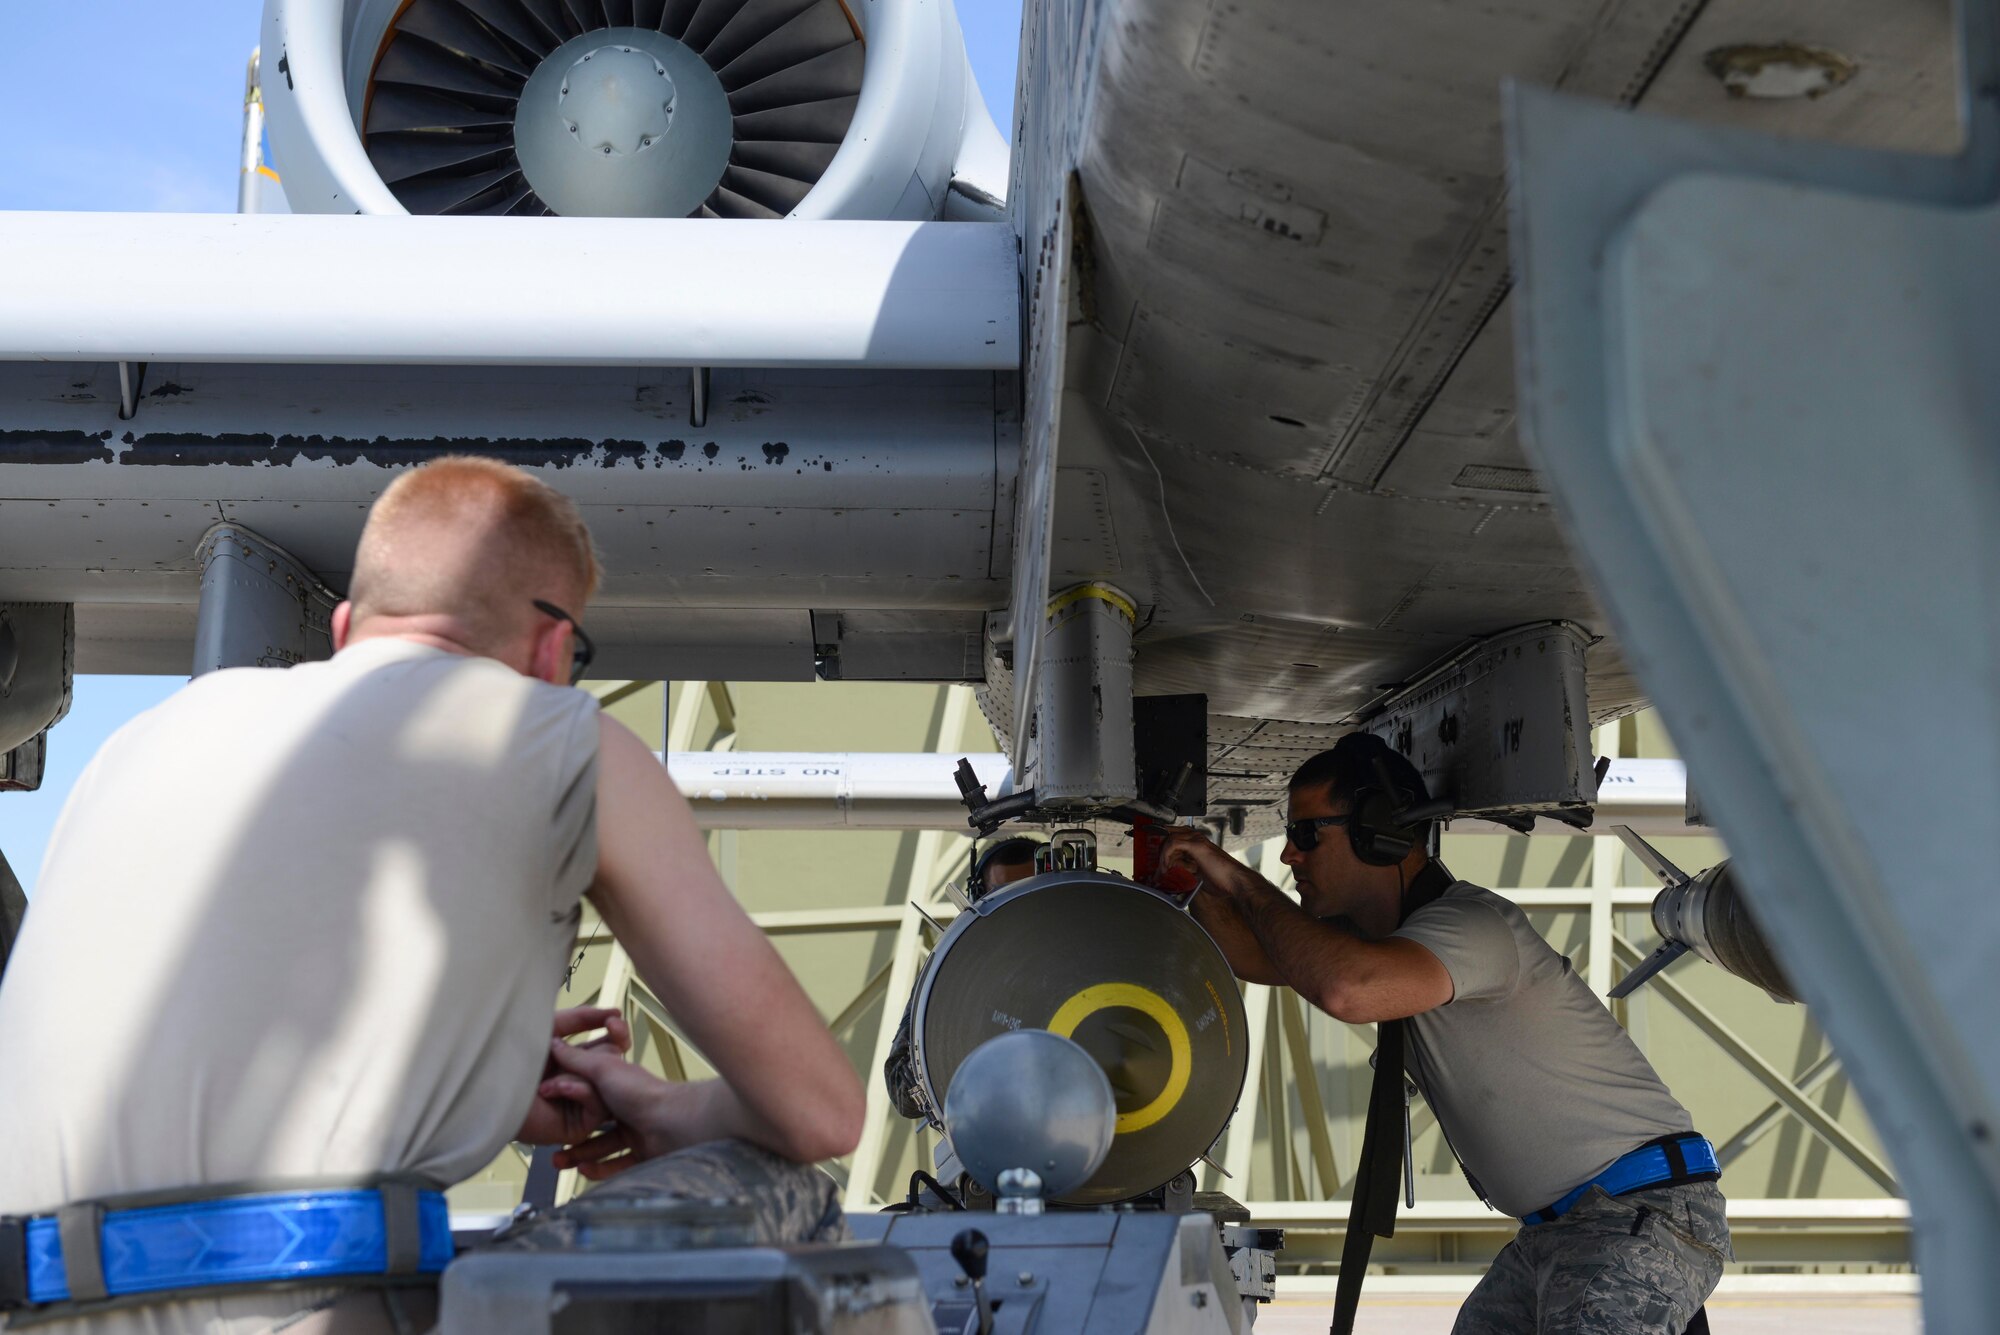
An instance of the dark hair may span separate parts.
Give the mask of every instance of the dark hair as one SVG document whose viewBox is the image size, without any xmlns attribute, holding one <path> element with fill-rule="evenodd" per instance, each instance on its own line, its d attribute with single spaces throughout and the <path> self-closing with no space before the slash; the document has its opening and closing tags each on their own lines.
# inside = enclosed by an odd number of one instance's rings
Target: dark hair
<svg viewBox="0 0 2000 1335">
<path fill-rule="evenodd" d="M 1368 732 L 1352 732 L 1340 738 L 1332 749 L 1318 753 L 1300 765 L 1287 785 L 1291 793 L 1328 784 L 1330 801 L 1352 800 L 1356 792 L 1365 787 L 1380 785 L 1379 763 L 1395 786 L 1409 793 L 1412 803 L 1429 802 L 1430 794 L 1419 770 L 1405 757 L 1376 735 Z"/>
<path fill-rule="evenodd" d="M 973 864 L 970 879 L 974 890 L 982 888 L 989 868 L 995 865 L 1011 865 L 1032 862 L 1037 851 L 1045 846 L 1041 840 L 1025 836 L 1012 836 L 990 845 L 978 854 Z"/>
</svg>

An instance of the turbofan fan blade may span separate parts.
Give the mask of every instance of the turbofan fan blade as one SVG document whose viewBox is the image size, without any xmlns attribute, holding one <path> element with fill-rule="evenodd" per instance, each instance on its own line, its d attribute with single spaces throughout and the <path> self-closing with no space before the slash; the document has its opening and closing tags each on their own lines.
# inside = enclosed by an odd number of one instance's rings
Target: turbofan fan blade
<svg viewBox="0 0 2000 1335">
<path fill-rule="evenodd" d="M 508 130 L 514 120 L 512 110 L 500 111 L 471 107 L 439 94 L 401 85 L 383 84 L 377 86 L 369 103 L 367 126 L 370 135 L 387 132 L 483 129 Z"/>
<path fill-rule="evenodd" d="M 665 0 L 661 17 L 656 25 L 658 30 L 678 40 L 682 38 L 700 8 L 701 0 Z"/>
<path fill-rule="evenodd" d="M 487 162 L 511 152 L 511 139 L 471 138 L 455 134 L 370 135 L 367 147 L 368 155 L 385 183 L 393 184 L 433 173 L 497 164 Z M 469 174 L 464 169 L 458 175 Z"/>
<path fill-rule="evenodd" d="M 410 213 L 435 215 L 460 212 L 490 190 L 520 176 L 519 166 L 510 164 L 471 176 L 436 178 L 405 183 L 396 193 Z"/>
<path fill-rule="evenodd" d="M 602 5 L 596 0 L 561 0 L 562 8 L 566 10 L 575 31 L 579 33 L 594 31 L 610 25 L 605 20 Z"/>
<path fill-rule="evenodd" d="M 702 52 L 749 0 L 701 0 L 680 40 L 697 52 Z"/>
<path fill-rule="evenodd" d="M 581 32 L 572 16 L 560 0 L 519 0 L 520 6 L 536 24 L 551 37 L 551 49 Z"/>
<path fill-rule="evenodd" d="M 709 66 L 719 72 L 739 55 L 785 25 L 813 4 L 816 0 L 746 0 L 710 41 L 702 53 Z"/>
<path fill-rule="evenodd" d="M 533 197 L 531 189 L 523 177 L 518 183 L 510 187 L 505 187 L 491 199 L 459 210 L 464 214 L 491 216 L 500 216 L 514 213 Z M 536 209 L 541 207 L 536 200 Z"/>
<path fill-rule="evenodd" d="M 816 182 L 830 164 L 839 149 L 838 143 L 801 143 L 739 141 L 732 147 L 731 164 L 809 184 Z"/>
<path fill-rule="evenodd" d="M 718 186 L 709 198 L 708 204 L 723 218 L 771 220 L 781 218 L 781 214 L 763 205 L 739 195 L 724 187 Z"/>
<path fill-rule="evenodd" d="M 809 193 L 812 184 L 737 166 L 731 166 L 724 171 L 721 184 L 737 194 L 763 205 L 781 215 L 791 212 Z"/>
<path fill-rule="evenodd" d="M 412 35 L 432 43 L 462 58 L 503 71 L 525 82 L 536 62 L 523 57 L 516 49 L 451 0 L 417 0 L 397 22 L 397 33 Z"/>
<path fill-rule="evenodd" d="M 521 82 L 488 70 L 422 41 L 392 40 L 376 68 L 376 83 L 394 83 L 441 91 L 479 100 L 489 105 L 510 104 L 518 101 Z"/>
<path fill-rule="evenodd" d="M 554 48 L 557 43 L 552 34 L 527 15 L 514 0 L 456 0 L 463 8 L 524 52 L 538 60 Z"/>
<path fill-rule="evenodd" d="M 780 107 L 833 99 L 860 92 L 866 53 L 860 43 L 851 44 L 781 70 L 728 93 L 731 110 L 739 115 Z"/>
<path fill-rule="evenodd" d="M 856 42 L 852 29 L 836 0 L 818 0 L 781 25 L 767 30 L 723 63 L 714 65 L 725 89 L 744 87 L 769 75 Z M 714 64 L 714 46 L 706 56 Z M 730 34 L 726 33 L 715 45 L 721 46 Z"/>
<path fill-rule="evenodd" d="M 737 142 L 753 141 L 839 144 L 844 138 L 858 102 L 858 97 L 843 97 L 828 100 L 734 115 L 733 128 Z"/>
<path fill-rule="evenodd" d="M 1662 944 L 1655 952 L 1623 978 L 1608 994 L 1608 999 L 1623 999 L 1671 963 L 1689 950 L 1688 944 L 1677 941 L 1669 941 Z"/>
</svg>

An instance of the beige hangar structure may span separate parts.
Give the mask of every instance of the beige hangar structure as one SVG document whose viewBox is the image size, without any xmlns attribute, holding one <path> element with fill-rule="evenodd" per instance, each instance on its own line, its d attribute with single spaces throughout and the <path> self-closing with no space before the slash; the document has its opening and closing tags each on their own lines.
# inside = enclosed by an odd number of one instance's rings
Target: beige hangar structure
<svg viewBox="0 0 2000 1335">
<path fill-rule="evenodd" d="M 1722 1292 L 1913 1292 L 1908 1216 L 1875 1131 L 1812 1015 L 1699 961 L 1681 963 L 1613 1008 L 1723 1157 L 1737 1255 Z M 715 861 L 740 899 L 777 942 L 869 1083 L 869 1116 L 860 1151 L 831 1169 L 844 1183 L 850 1210 L 901 1200 L 912 1169 L 932 1166 L 933 1133 L 896 1115 L 877 1075 L 907 992 L 940 924 L 955 912 L 943 888 L 968 872 L 969 839 L 939 830 L 840 829 L 723 829 L 695 791 Z M 1200 1172 L 1200 1185 L 1244 1200 L 1261 1226 L 1285 1228 L 1281 1292 L 1330 1292 L 1365 1115 L 1373 1029 L 1341 1024 L 1280 989 L 1246 986 L 1252 1068 L 1238 1113 Z M 945 773 L 959 756 L 996 750 L 969 687 L 854 683 L 592 682 L 609 710 L 670 752 L 935 752 Z M 1508 893 L 1602 994 L 1657 945 L 1648 912 L 1658 886 L 1614 837 L 1447 833 L 1443 856 L 1456 874 Z M 1421 1101 L 1414 1112 L 1417 1203 L 1374 1252 L 1384 1289 L 1463 1290 L 1512 1234 L 1514 1223 L 1476 1201 Z M 587 917 L 576 970 L 560 1004 L 619 1004 L 633 1021 L 638 1059 L 669 1077 L 707 1073 L 599 924 Z M 528 1161 L 518 1146 L 450 1194 L 455 1214 L 503 1215 L 519 1201 Z M 1617 758 L 1665 758 L 1674 751 L 1650 711 L 1598 730 L 1598 753 Z M 1653 838 L 1681 867 L 1706 867 L 1723 855 L 1713 838 Z M 1277 843 L 1250 844 L 1249 855 L 1284 885 Z"/>
</svg>

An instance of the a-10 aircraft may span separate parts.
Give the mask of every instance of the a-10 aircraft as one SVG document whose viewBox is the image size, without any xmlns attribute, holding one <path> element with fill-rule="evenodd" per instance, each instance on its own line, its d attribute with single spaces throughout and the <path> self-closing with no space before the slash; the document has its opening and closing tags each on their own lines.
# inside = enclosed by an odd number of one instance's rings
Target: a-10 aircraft
<svg viewBox="0 0 2000 1335">
<path fill-rule="evenodd" d="M 1994 6 L 1988 1 L 1522 0 L 1509 4 L 1030 0 L 1009 151 L 974 89 L 952 5 L 923 0 L 267 0 L 259 82 L 271 170 L 246 159 L 247 192 L 290 216 L 5 215 L 0 321 L 0 779 L 32 787 L 73 671 L 168 672 L 317 656 L 366 506 L 401 466 L 449 451 L 493 452 L 576 497 L 606 557 L 607 583 L 588 620 L 612 676 L 970 682 L 1013 758 L 1011 793 L 968 797 L 990 817 L 1208 818 L 1235 836 L 1275 830 L 1290 769 L 1346 729 L 1370 727 L 1414 759 L 1451 815 L 1589 825 L 1597 788 L 1588 728 L 1653 702 L 1663 709 L 1788 971 L 1844 1053 L 1911 1191 L 1929 1317 L 1950 1330 L 2000 1306 L 2000 1041 L 1978 1025 L 1995 918 L 1973 833 L 2000 793 L 1992 661 L 1992 206 L 2000 187 Z"/>
</svg>

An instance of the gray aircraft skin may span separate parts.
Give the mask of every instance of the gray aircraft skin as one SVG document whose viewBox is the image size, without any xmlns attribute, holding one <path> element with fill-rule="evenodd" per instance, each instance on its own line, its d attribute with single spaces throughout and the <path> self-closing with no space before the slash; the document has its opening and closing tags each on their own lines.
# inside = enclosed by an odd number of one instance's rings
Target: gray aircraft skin
<svg viewBox="0 0 2000 1335">
<path fill-rule="evenodd" d="M 1056 586 L 1090 575 L 1127 587 L 1158 612 L 1139 642 L 1139 692 L 1206 691 L 1218 714 L 1335 723 L 1467 638 L 1547 618 L 1607 629 L 1516 433 L 1508 215 L 1498 86 L 1511 79 L 1683 118 L 1910 152 L 1949 153 L 1959 144 L 1948 5 L 1752 3 L 1302 4 L 1154 0 L 1108 6 L 1078 170 L 1094 258 L 1070 340 L 1058 492 Z M 1819 98 L 1732 98 L 1706 63 L 1712 51 L 1788 33 L 1855 58 L 1867 73 Z M 1600 720 L 1635 708 L 1641 693 L 1607 641 L 1591 655 L 1591 714 Z M 1023 78 L 1028 124 L 1051 100 L 1032 67 Z"/>
<path fill-rule="evenodd" d="M 1671 114 L 1910 151 L 1948 151 L 1957 141 L 1949 18 L 1944 5 L 1625 4 L 1548 0 L 1499 8 L 1111 1 L 1030 5 L 1015 129 L 1016 181 L 1039 138 L 1074 133 L 1083 225 L 1062 394 L 1048 588 L 1102 578 L 1137 601 L 1136 692 L 1208 695 L 1215 802 L 1269 812 L 1281 776 L 1383 692 L 1471 639 L 1525 623 L 1568 620 L 1603 638 L 1608 630 L 1516 435 L 1499 88 L 1506 78 L 1551 85 Z M 610 675 L 949 680 L 1006 683 L 982 632 L 1014 595 L 1023 376 L 989 371 L 716 369 L 705 427 L 690 427 L 690 380 L 682 369 L 150 363 L 131 420 L 120 421 L 118 365 L 0 363 L 0 598 L 76 604 L 78 671 L 186 672 L 202 532 L 220 518 L 252 527 L 339 590 L 365 506 L 401 465 L 448 450 L 488 450 L 527 464 L 582 502 L 609 569 L 590 621 Z M 1817 98 L 1730 97 L 1708 53 L 1796 29 L 1859 62 L 1865 74 Z M 1589 652 L 1589 715 L 1600 722 L 1644 703 L 1612 641 Z M 542 284 L 493 273 L 561 318 L 563 284 L 607 280 L 570 271 Z M 268 273 L 242 319 L 285 306 L 288 275 Z M 1037 31 L 1070 26 L 1082 50 L 1052 67 Z M 355 302 L 393 300 L 356 275 Z M 535 222 L 521 220 L 520 254 L 535 255 Z"/>
</svg>

